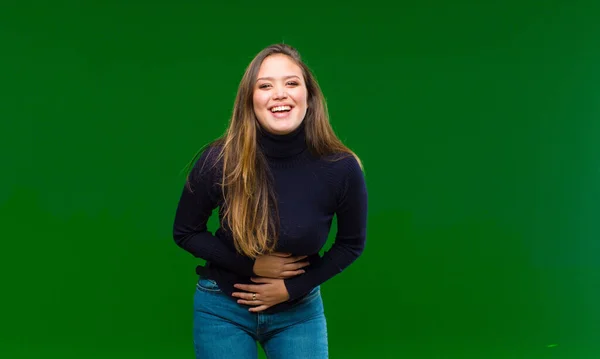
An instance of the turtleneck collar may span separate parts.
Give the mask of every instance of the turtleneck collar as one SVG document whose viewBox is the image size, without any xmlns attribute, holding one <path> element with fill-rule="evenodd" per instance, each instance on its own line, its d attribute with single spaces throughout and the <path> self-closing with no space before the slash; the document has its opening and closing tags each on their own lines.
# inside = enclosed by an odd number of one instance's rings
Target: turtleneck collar
<svg viewBox="0 0 600 359">
<path fill-rule="evenodd" d="M 258 126 L 257 135 L 258 143 L 267 157 L 278 158 L 285 158 L 292 157 L 301 153 L 307 148 L 305 137 L 305 123 L 303 120 L 299 127 L 293 131 L 287 134 L 281 135 L 271 133 Z"/>
</svg>

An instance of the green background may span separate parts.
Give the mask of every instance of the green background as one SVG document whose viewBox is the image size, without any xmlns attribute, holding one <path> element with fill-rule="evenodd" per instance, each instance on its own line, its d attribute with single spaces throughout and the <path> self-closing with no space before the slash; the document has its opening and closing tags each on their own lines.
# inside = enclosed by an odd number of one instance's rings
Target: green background
<svg viewBox="0 0 600 359">
<path fill-rule="evenodd" d="M 337 3 L 300 2 L 112 1 L 36 1 L 4 1 L 0 7 L 0 132 L 2 136 L 2 171 L 0 191 L 2 291 L 0 337 L 0 358 L 192 358 L 191 322 L 196 260 L 175 245 L 171 237 L 173 216 L 184 178 L 182 170 L 199 148 L 224 132 L 241 75 L 252 56 L 270 43 L 285 42 L 298 48 L 324 88 L 336 133 L 364 160 L 370 199 L 368 243 L 364 254 L 354 265 L 322 287 L 329 328 L 331 358 L 600 358 L 600 186 L 600 45 L 599 4 L 573 1 L 449 1 Z"/>
</svg>

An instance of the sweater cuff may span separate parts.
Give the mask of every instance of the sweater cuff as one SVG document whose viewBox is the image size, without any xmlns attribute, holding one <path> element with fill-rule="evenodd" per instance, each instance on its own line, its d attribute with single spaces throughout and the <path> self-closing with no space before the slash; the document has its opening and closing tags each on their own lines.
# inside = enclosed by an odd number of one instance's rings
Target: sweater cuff
<svg viewBox="0 0 600 359">
<path fill-rule="evenodd" d="M 298 299 L 304 295 L 309 293 L 312 288 L 308 287 L 307 289 L 306 281 L 298 280 L 301 278 L 295 277 L 294 278 L 284 279 L 284 284 L 286 287 L 289 297 L 288 301 L 292 301 Z"/>
<path fill-rule="evenodd" d="M 240 260 L 240 269 L 244 275 L 248 276 L 249 277 L 255 276 L 253 269 L 255 262 L 254 260 L 247 257 L 241 257 Z"/>
</svg>

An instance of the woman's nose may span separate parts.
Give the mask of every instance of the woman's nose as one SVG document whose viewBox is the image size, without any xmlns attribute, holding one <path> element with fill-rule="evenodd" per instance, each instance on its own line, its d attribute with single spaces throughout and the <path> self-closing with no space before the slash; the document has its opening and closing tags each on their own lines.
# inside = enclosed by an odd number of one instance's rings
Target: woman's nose
<svg viewBox="0 0 600 359">
<path fill-rule="evenodd" d="M 275 88 L 275 90 L 273 93 L 273 98 L 276 99 L 286 98 L 287 97 L 287 93 L 286 93 L 285 89 L 280 87 L 281 88 Z"/>
</svg>

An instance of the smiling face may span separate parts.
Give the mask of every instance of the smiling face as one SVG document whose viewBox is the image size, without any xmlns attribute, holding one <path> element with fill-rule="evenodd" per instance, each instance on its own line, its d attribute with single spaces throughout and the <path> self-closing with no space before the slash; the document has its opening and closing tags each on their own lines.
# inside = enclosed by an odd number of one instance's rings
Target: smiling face
<svg viewBox="0 0 600 359">
<path fill-rule="evenodd" d="M 259 69 L 256 82 L 253 91 L 253 102 L 254 112 L 261 127 L 273 134 L 287 134 L 297 129 L 304 119 L 308 106 L 308 94 L 301 68 L 291 59 L 287 55 L 277 54 L 268 57 L 264 60 Z"/>
</svg>

